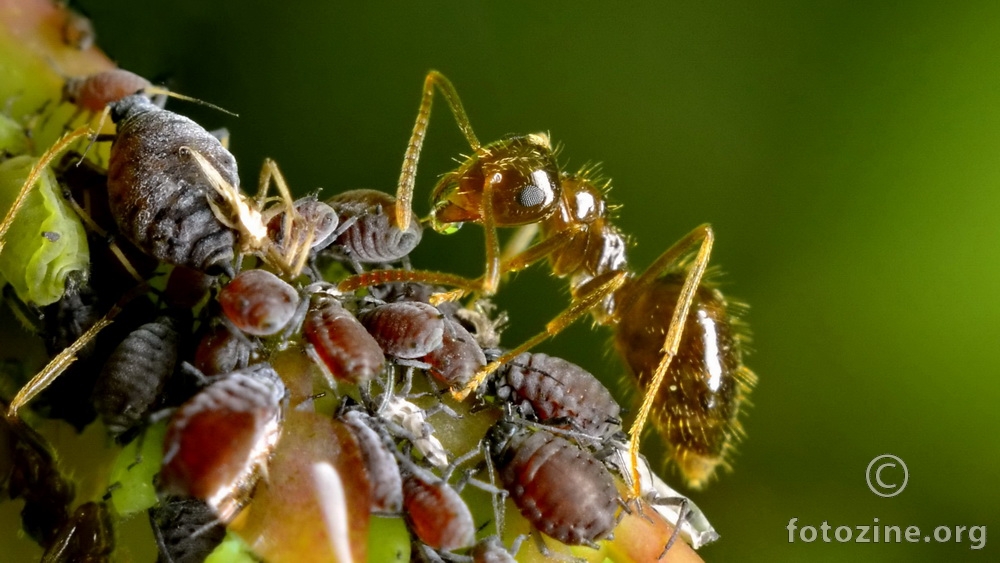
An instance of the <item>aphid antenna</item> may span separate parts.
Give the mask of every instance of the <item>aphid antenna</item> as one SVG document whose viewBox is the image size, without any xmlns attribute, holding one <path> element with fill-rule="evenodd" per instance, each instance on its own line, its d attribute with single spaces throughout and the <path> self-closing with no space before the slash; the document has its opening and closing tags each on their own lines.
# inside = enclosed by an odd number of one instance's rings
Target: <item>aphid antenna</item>
<svg viewBox="0 0 1000 563">
<path fill-rule="evenodd" d="M 233 112 L 215 104 L 196 98 L 180 94 L 161 87 L 152 86 L 140 90 L 134 93 L 140 94 L 161 95 L 181 100 L 203 106 L 223 113 L 235 117 L 240 117 L 237 113 Z"/>
</svg>

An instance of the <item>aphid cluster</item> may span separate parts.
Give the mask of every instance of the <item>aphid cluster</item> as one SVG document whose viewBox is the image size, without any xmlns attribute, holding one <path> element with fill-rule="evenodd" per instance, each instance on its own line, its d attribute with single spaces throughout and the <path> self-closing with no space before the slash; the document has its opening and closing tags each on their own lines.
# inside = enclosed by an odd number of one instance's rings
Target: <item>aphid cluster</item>
<svg viewBox="0 0 1000 563">
<path fill-rule="evenodd" d="M 73 381 L 85 390 L 74 398 L 87 407 L 73 419 L 81 429 L 97 415 L 120 444 L 138 443 L 159 424 L 163 437 L 154 484 L 158 497 L 145 504 L 163 560 L 199 561 L 222 541 L 227 525 L 265 558 L 282 552 L 270 538 L 300 533 L 268 512 L 279 512 L 271 496 L 317 514 L 311 534 L 329 540 L 322 550 L 364 553 L 365 543 L 347 530 L 367 529 L 368 513 L 404 518 L 414 559 L 438 561 L 512 561 L 525 540 L 506 528 L 515 521 L 543 554 L 564 544 L 601 551 L 622 521 L 663 519 L 653 507 L 671 501 L 660 494 L 636 449 L 644 420 L 651 412 L 690 484 L 701 486 L 724 459 L 741 431 L 737 416 L 753 377 L 743 366 L 732 306 L 702 280 L 713 235 L 707 227 L 698 229 L 638 277 L 626 269 L 624 238 L 610 222 L 601 184 L 588 172 L 566 175 L 557 167 L 547 136 L 529 135 L 480 145 L 451 84 L 440 73 L 430 73 L 396 197 L 371 190 L 351 190 L 323 201 L 317 194 L 293 201 L 275 164 L 266 161 L 255 199 L 241 193 L 236 160 L 216 137 L 200 125 L 136 92 L 149 84 L 123 71 L 67 80 L 64 100 L 96 113 L 107 108 L 116 127 L 106 170 L 94 168 L 105 188 L 85 197 L 96 204 L 78 205 L 76 172 L 55 162 L 57 155 L 85 133 L 78 130 L 29 164 L 13 181 L 23 194 L 36 193 L 35 181 L 64 186 L 75 226 L 87 225 L 91 246 L 121 263 L 121 275 L 109 276 L 87 260 L 78 275 L 29 279 L 24 286 L 44 285 L 56 298 L 44 300 L 25 288 L 10 296 L 25 318 L 73 320 L 41 331 L 52 343 L 52 362 L 11 400 L 12 421 L 42 391 Z M 422 227 L 411 207 L 413 180 L 435 88 L 442 91 L 475 153 L 435 188 L 431 225 L 443 232 L 472 221 L 486 228 L 487 272 L 481 280 L 411 269 L 408 256 L 421 239 Z M 499 348 L 499 319 L 479 297 L 459 303 L 462 291 L 487 296 L 497 290 L 501 271 L 516 270 L 543 259 L 571 284 L 573 303 L 542 335 L 509 350 Z M 630 437 L 622 431 L 621 408 L 604 384 L 578 365 L 528 349 L 587 312 L 616 329 L 616 345 L 648 392 Z M 25 516 L 25 527 L 45 547 L 101 554 L 113 547 L 104 540 L 81 544 L 74 530 L 94 529 L 93 538 L 107 538 L 119 514 L 104 501 L 82 504 L 70 517 L 71 491 L 42 472 L 20 492 L 45 516 Z M 696 547 L 714 531 L 686 501 L 671 522 Z M 538 243 L 508 250 L 501 263 L 497 227 L 540 226 Z M 52 472 L 53 462 L 24 437 L 24 464 Z M 454 438 L 465 419 L 479 422 L 475 435 Z M 14 204 L 3 228 L 34 205 Z M 331 262 L 354 274 L 346 280 L 329 275 Z M 477 510 L 467 499 L 482 494 L 491 510 Z M 271 205 L 266 192 L 274 181 L 281 201 Z M 280 368 L 297 357 L 305 369 Z M 86 379 L 72 362 L 97 375 Z M 129 465 L 123 479 L 139 474 Z M 27 152 L 12 141 L 8 150 Z"/>
</svg>

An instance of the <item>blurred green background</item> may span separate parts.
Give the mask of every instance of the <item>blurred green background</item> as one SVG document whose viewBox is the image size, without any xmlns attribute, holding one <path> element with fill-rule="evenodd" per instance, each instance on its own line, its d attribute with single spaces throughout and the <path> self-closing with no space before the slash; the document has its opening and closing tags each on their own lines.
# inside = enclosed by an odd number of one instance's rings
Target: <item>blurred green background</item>
<svg viewBox="0 0 1000 563">
<path fill-rule="evenodd" d="M 999 534 L 1000 386 L 997 365 L 1000 307 L 1000 4 L 797 2 L 698 2 L 639 7 L 592 3 L 393 3 L 340 6 L 330 2 L 162 2 L 140 7 L 132 0 L 79 1 L 96 25 L 100 45 L 122 66 L 239 113 L 239 119 L 174 103 L 208 127 L 228 126 L 245 185 L 254 185 L 263 157 L 273 157 L 300 193 L 322 186 L 327 194 L 362 186 L 393 191 L 427 69 L 441 69 L 456 85 L 479 137 L 485 141 L 513 132 L 547 131 L 564 147 L 560 162 L 571 169 L 596 160 L 613 179 L 621 229 L 632 236 L 631 267 L 641 271 L 664 249 L 701 222 L 712 222 L 718 235 L 713 261 L 725 270 L 723 290 L 750 304 L 755 352 L 746 361 L 760 375 L 734 471 L 693 496 L 723 536 L 701 553 L 709 561 L 892 561 L 997 560 L 997 546 L 971 551 L 971 542 L 870 544 L 788 541 L 787 521 L 798 517 L 798 526 L 885 524 L 922 527 L 987 525 Z M 513 319 L 504 341 L 514 344 L 537 330 L 566 303 L 565 284 L 537 266 L 504 286 L 497 300 Z M 608 331 L 581 323 L 540 348 L 598 372 L 623 398 L 635 396 L 610 350 Z M 469 226 L 450 238 L 428 233 L 412 259 L 420 267 L 470 274 L 482 272 L 482 230 Z M 431 185 L 467 147 L 439 99 L 418 174 L 417 212 L 424 215 Z M 909 466 L 909 486 L 896 498 L 878 498 L 865 485 L 866 465 L 885 452 L 899 456 Z"/>
</svg>

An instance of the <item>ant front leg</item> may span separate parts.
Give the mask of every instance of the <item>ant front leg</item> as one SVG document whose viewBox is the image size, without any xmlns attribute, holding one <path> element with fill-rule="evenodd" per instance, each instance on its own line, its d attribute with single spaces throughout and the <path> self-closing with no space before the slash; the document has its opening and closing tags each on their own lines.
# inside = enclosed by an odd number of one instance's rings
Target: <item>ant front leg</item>
<svg viewBox="0 0 1000 563">
<path fill-rule="evenodd" d="M 428 127 L 435 88 L 441 93 L 455 118 L 459 128 L 465 136 L 471 147 L 475 152 L 482 146 L 475 135 L 457 92 L 449 80 L 442 73 L 432 69 L 425 77 L 421 101 L 415 125 L 406 150 L 397 190 L 396 224 L 405 232 L 409 227 L 412 210 L 412 198 L 418 161 Z"/>
<path fill-rule="evenodd" d="M 659 362 L 645 391 L 644 398 L 630 431 L 629 450 L 633 484 L 633 496 L 641 496 L 638 462 L 642 431 L 653 408 L 653 404 L 673 359 L 678 353 L 686 320 L 708 264 L 715 235 L 708 224 L 699 226 L 663 253 L 648 269 L 626 288 L 618 311 L 627 310 L 627 302 L 646 291 L 659 276 L 681 264 L 683 259 L 697 246 L 698 250 L 693 262 L 688 269 L 666 332 Z"/>
</svg>

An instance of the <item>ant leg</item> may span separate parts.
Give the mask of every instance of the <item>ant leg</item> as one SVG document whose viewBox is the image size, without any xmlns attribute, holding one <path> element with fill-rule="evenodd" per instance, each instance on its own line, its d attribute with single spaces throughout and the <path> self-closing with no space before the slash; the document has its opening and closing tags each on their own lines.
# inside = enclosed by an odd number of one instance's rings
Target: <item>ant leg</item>
<svg viewBox="0 0 1000 563">
<path fill-rule="evenodd" d="M 428 127 L 435 88 L 440 92 L 449 106 L 459 127 L 473 150 L 479 150 L 481 145 L 474 133 L 456 90 L 449 80 L 442 73 L 432 69 L 425 77 L 422 96 L 415 124 L 405 154 L 397 189 L 396 224 L 403 231 L 408 230 L 412 211 L 412 198 L 418 161 Z"/>
<path fill-rule="evenodd" d="M 30 191 L 38 182 L 45 168 L 63 151 L 67 149 L 72 142 L 90 133 L 88 127 L 81 127 L 65 135 L 44 153 L 30 171 L 17 196 L 0 225 L 0 251 L 2 251 L 6 234 L 13 222 L 16 215 L 25 202 Z"/>
<path fill-rule="evenodd" d="M 504 364 L 550 337 L 556 335 L 600 303 L 607 297 L 615 293 L 627 281 L 627 272 L 620 270 L 605 273 L 603 281 L 600 276 L 590 283 L 597 283 L 593 288 L 586 291 L 577 297 L 568 308 L 546 324 L 545 330 L 530 338 L 520 345 L 499 357 L 478 371 L 470 380 L 464 388 L 451 393 L 456 400 L 462 401 L 482 384 L 486 378 Z"/>
<path fill-rule="evenodd" d="M 633 496 L 641 497 L 638 463 L 641 433 L 653 407 L 653 403 L 674 357 L 678 351 L 685 323 L 694 298 L 708 264 L 715 235 L 708 224 L 698 227 L 664 252 L 642 275 L 637 278 L 630 290 L 631 295 L 638 294 L 661 274 L 677 264 L 697 245 L 698 251 L 683 284 L 664 340 L 663 355 L 645 392 L 644 398 L 630 431 L 629 449 L 631 470 L 633 479 Z"/>
</svg>

